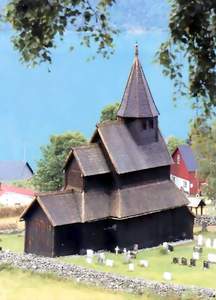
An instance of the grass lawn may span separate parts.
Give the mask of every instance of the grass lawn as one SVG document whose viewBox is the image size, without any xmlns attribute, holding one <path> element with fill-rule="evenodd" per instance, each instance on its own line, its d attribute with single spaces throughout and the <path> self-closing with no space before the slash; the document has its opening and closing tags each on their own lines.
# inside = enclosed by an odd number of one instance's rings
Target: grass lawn
<svg viewBox="0 0 216 300">
<path fill-rule="evenodd" d="M 147 293 L 147 295 L 138 296 L 120 293 L 114 293 L 100 289 L 89 287 L 69 281 L 59 280 L 53 277 L 48 275 L 44 275 L 34 274 L 27 272 L 23 272 L 19 270 L 11 269 L 0 269 L 0 300 L 24 300 L 28 299 L 35 300 L 100 300 L 151 300 L 162 299 L 162 298 Z M 173 297 L 168 299 L 173 300 L 178 298 Z"/>
<path fill-rule="evenodd" d="M 172 259 L 174 256 L 179 257 L 185 257 L 189 259 L 192 257 L 194 242 L 193 242 L 182 245 L 175 246 L 175 251 L 166 255 L 160 254 L 160 247 L 151 249 L 147 249 L 139 252 L 137 259 L 134 261 L 135 265 L 135 272 L 128 272 L 128 265 L 123 264 L 123 256 L 121 255 L 116 256 L 115 254 L 107 253 L 106 257 L 114 260 L 114 265 L 112 268 L 97 264 L 96 258 L 94 258 L 93 264 L 87 264 L 85 256 L 70 256 L 57 258 L 58 261 L 62 261 L 68 263 L 75 264 L 101 271 L 117 273 L 123 275 L 143 278 L 152 280 L 163 281 L 163 273 L 167 271 L 173 274 L 173 282 L 175 283 L 215 288 L 216 286 L 215 282 L 216 274 L 216 265 L 211 265 L 210 270 L 203 270 L 202 265 L 202 261 L 207 258 L 208 253 L 216 253 L 216 249 L 207 249 L 205 248 L 202 256 L 196 267 L 191 267 L 172 264 Z M 0 235 L 0 246 L 3 246 L 3 249 L 9 249 L 18 252 L 23 252 L 23 236 L 19 235 Z M 139 266 L 139 259 L 145 259 L 149 261 L 149 267 L 145 269 Z M 214 227 L 205 234 L 206 237 L 216 238 L 216 228 Z M 195 228 L 195 234 L 199 234 L 199 228 Z"/>
</svg>

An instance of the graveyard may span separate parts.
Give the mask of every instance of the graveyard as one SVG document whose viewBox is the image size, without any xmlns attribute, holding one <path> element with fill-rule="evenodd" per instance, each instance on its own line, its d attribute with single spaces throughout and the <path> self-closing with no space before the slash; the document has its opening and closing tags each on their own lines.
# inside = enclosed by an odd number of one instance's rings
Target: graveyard
<svg viewBox="0 0 216 300">
<path fill-rule="evenodd" d="M 58 261 L 81 266 L 100 271 L 120 274 L 129 277 L 134 277 L 163 282 L 169 281 L 171 283 L 190 285 L 209 288 L 215 288 L 216 263 L 210 263 L 208 268 L 203 268 L 204 261 L 208 261 L 209 254 L 216 255 L 216 246 L 214 241 L 216 238 L 216 227 L 209 227 L 207 232 L 201 233 L 200 228 L 196 227 L 195 230 L 194 241 L 188 241 L 181 244 L 173 244 L 173 251 L 167 252 L 163 245 L 154 248 L 141 250 L 137 252 L 136 258 L 132 258 L 128 261 L 123 253 L 122 254 L 118 254 L 107 252 L 104 253 L 104 261 L 99 261 L 99 253 L 94 253 L 92 257 L 90 250 L 90 256 L 84 255 L 78 255 L 54 258 Z M 0 236 L 0 244 L 3 249 L 8 249 L 12 251 L 22 253 L 23 249 L 23 234 L 5 234 Z M 199 247 L 202 248 L 202 253 L 199 253 L 199 258 L 195 260 L 195 266 L 190 265 L 190 259 L 197 258 L 194 252 L 198 253 Z M 203 241 L 201 246 L 198 246 L 198 237 L 202 237 Z M 182 258 L 186 259 L 186 265 L 182 265 Z M 174 263 L 176 257 L 180 262 Z M 169 273 L 165 275 L 166 279 L 164 279 L 164 273 Z M 172 278 L 168 278 L 170 274 Z"/>
</svg>

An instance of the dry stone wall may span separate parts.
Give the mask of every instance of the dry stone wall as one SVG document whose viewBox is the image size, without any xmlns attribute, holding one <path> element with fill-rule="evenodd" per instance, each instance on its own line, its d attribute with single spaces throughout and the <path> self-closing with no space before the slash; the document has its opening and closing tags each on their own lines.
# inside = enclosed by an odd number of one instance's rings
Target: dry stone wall
<svg viewBox="0 0 216 300">
<path fill-rule="evenodd" d="M 57 259 L 41 257 L 30 254 L 18 254 L 7 251 L 0 251 L 0 264 L 7 264 L 19 269 L 41 273 L 51 273 L 61 278 L 72 280 L 116 291 L 122 291 L 132 293 L 140 294 L 148 290 L 150 290 L 159 295 L 175 294 L 180 296 L 186 293 L 196 294 L 202 299 L 209 299 L 216 298 L 216 290 L 212 289 L 191 287 L 167 283 L 161 283 L 142 279 L 130 278 L 103 272 L 87 269 L 82 267 L 58 262 Z"/>
<path fill-rule="evenodd" d="M 206 226 L 209 226 L 216 225 L 216 216 L 210 216 L 204 215 L 202 216 L 197 216 L 195 219 L 195 224 L 198 225 L 203 226 L 201 225 L 206 224 Z"/>
</svg>

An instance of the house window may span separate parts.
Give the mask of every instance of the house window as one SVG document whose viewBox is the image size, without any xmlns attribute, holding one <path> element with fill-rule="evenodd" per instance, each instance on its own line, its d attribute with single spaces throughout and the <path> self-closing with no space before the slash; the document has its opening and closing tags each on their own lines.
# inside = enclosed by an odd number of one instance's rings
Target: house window
<svg viewBox="0 0 216 300">
<path fill-rule="evenodd" d="M 179 166 L 180 162 L 180 155 L 178 153 L 177 158 L 177 163 Z"/>
<path fill-rule="evenodd" d="M 186 188 L 187 188 L 187 181 L 183 181 L 183 187 Z"/>
</svg>

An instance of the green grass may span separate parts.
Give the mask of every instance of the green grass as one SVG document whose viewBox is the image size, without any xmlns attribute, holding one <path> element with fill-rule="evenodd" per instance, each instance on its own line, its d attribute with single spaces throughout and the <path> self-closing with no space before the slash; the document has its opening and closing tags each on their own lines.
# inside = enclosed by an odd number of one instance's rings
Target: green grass
<svg viewBox="0 0 216 300">
<path fill-rule="evenodd" d="M 59 280 L 51 276 L 44 274 L 46 275 L 33 274 L 29 272 L 25 272 L 9 268 L 5 267 L 7 268 L 0 269 L 0 300 L 24 300 L 28 299 L 35 300 L 105 300 L 152 300 L 161 299 L 163 298 L 147 293 L 141 296 L 138 296 L 121 293 L 115 293 L 101 289 L 91 287 L 76 283 L 71 281 Z M 173 296 L 165 299 L 179 300 Z"/>
<path fill-rule="evenodd" d="M 24 235 L 22 234 L 0 234 L 0 245 L 4 250 L 7 249 L 15 252 L 22 253 L 24 248 Z"/>
<path fill-rule="evenodd" d="M 176 283 L 190 285 L 196 285 L 202 287 L 208 287 L 215 288 L 216 269 L 216 265 L 211 265 L 210 270 L 202 270 L 202 261 L 207 258 L 207 253 L 216 253 L 216 249 L 205 249 L 200 261 L 196 267 L 190 267 L 172 264 L 172 259 L 174 256 L 179 257 L 185 257 L 189 259 L 192 257 L 194 243 L 189 243 L 184 245 L 176 246 L 174 252 L 163 256 L 160 252 L 160 248 L 149 249 L 139 252 L 137 259 L 134 261 L 135 265 L 135 272 L 128 272 L 128 265 L 123 264 L 123 258 L 122 254 L 117 256 L 107 252 L 106 257 L 114 260 L 115 264 L 113 268 L 102 266 L 97 264 L 96 257 L 92 265 L 86 264 L 86 258 L 83 256 L 70 256 L 57 258 L 58 261 L 79 265 L 98 270 L 98 271 L 111 272 L 123 275 L 143 278 L 152 280 L 163 281 L 163 273 L 166 271 L 172 272 L 173 276 L 173 282 Z M 9 249 L 18 252 L 23 252 L 23 236 L 17 235 L 0 235 L 0 244 L 5 249 Z M 149 267 L 145 269 L 139 266 L 139 259 L 145 259 L 149 261 Z M 206 237 L 216 238 L 216 230 L 214 227 L 212 232 L 205 232 Z M 200 233 L 196 229 L 196 234 Z"/>
</svg>

